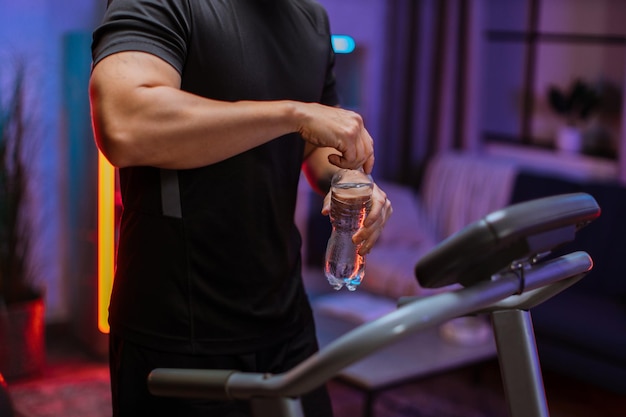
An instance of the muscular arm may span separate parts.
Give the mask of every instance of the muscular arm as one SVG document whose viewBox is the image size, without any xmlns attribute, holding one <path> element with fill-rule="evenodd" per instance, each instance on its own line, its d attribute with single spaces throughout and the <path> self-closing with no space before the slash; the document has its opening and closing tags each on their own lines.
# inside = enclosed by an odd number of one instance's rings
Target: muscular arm
<svg viewBox="0 0 626 417">
<path fill-rule="evenodd" d="M 251 101 L 227 102 L 208 99 L 180 90 L 180 76 L 176 70 L 160 58 L 146 53 L 129 51 L 118 53 L 105 58 L 93 68 L 90 84 L 90 95 L 94 133 L 99 147 L 112 164 L 119 167 L 145 165 L 174 169 L 194 168 L 218 162 L 291 132 L 299 132 L 306 141 L 315 146 L 330 147 L 336 150 L 328 159 L 332 164 L 348 168 L 363 166 L 369 173 L 373 165 L 373 142 L 363 125 L 362 119 L 355 113 L 314 103 L 302 103 L 291 101 Z"/>
</svg>

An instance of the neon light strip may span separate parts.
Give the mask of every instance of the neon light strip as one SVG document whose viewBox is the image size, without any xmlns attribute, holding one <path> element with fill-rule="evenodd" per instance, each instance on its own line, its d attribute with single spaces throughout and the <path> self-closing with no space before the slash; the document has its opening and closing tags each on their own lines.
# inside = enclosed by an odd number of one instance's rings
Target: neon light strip
<svg viewBox="0 0 626 417">
<path fill-rule="evenodd" d="M 115 232 L 115 169 L 99 151 L 98 166 L 98 328 L 103 333 L 109 333 L 108 314 L 108 308 L 110 295 L 112 287 L 114 272 Z"/>
</svg>

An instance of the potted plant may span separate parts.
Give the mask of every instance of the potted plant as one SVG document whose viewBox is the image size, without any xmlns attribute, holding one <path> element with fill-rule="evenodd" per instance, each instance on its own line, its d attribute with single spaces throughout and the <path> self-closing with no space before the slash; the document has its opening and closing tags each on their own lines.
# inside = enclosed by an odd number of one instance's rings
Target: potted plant
<svg viewBox="0 0 626 417">
<path fill-rule="evenodd" d="M 0 71 L 0 342 L 0 374 L 9 379 L 23 376 L 40 371 L 43 365 L 45 355 L 44 338 L 44 304 L 42 292 L 34 286 L 34 269 L 32 265 L 31 218 L 28 205 L 29 189 L 31 180 L 26 162 L 36 143 L 36 133 L 33 126 L 27 115 L 29 111 L 26 96 L 26 66 L 19 60 L 10 75 Z"/>
<path fill-rule="evenodd" d="M 577 78 L 567 91 L 551 85 L 548 90 L 548 102 L 550 106 L 556 113 L 564 118 L 564 123 L 558 131 L 556 141 L 556 147 L 560 150 L 572 152 L 580 152 L 583 146 L 582 129 L 584 123 L 598 106 L 599 98 L 595 90 L 587 83 Z"/>
</svg>

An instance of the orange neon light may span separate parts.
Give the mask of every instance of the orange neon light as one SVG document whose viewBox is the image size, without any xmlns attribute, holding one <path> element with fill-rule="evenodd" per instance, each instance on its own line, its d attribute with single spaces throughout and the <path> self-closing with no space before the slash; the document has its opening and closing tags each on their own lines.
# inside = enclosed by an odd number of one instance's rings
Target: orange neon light
<svg viewBox="0 0 626 417">
<path fill-rule="evenodd" d="M 101 332 L 109 334 L 108 313 L 108 308 L 114 274 L 115 252 L 115 169 L 106 159 L 101 153 L 99 153 L 98 164 L 98 284 L 98 327 Z"/>
</svg>

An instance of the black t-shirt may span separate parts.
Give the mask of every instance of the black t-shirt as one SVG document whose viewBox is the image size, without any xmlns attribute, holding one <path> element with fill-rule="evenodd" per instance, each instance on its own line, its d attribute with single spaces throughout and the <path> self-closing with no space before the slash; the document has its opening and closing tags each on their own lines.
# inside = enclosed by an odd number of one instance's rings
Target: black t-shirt
<svg viewBox="0 0 626 417">
<path fill-rule="evenodd" d="M 300 266 L 300 236 L 294 224 L 295 198 L 305 142 L 296 134 L 290 134 L 216 164 L 196 169 L 177 171 L 181 215 L 173 216 L 163 212 L 161 188 L 162 170 L 150 167 L 120 168 L 120 182 L 124 208 L 121 225 L 116 274 L 110 308 L 111 329 L 138 343 L 168 350 L 189 353 L 216 353 L 248 351 L 281 340 L 310 318 L 310 309 L 302 286 Z M 93 64 L 113 53 L 132 50 L 155 54 L 176 68 L 182 76 L 182 89 L 202 96 L 225 101 L 287 99 L 336 105 L 337 99 L 332 72 L 334 57 L 331 46 L 328 19 L 323 8 L 312 0 L 112 0 L 102 24 L 93 34 Z"/>
</svg>

